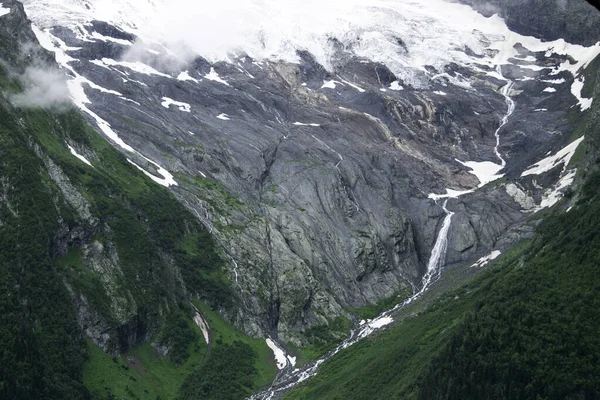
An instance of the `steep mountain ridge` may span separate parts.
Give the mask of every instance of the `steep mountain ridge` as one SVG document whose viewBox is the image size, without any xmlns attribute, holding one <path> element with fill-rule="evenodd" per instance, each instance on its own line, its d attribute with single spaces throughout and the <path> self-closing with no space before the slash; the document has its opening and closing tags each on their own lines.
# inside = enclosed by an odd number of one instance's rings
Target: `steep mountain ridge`
<svg viewBox="0 0 600 400">
<path fill-rule="evenodd" d="M 589 141 L 581 122 L 596 108 L 591 91 L 600 46 L 592 45 L 589 31 L 577 46 L 559 39 L 549 43 L 509 31 L 499 17 L 484 18 L 463 5 L 448 4 L 446 12 L 469 21 L 465 28 L 453 23 L 428 31 L 442 20 L 434 2 L 402 1 L 404 13 L 388 8 L 398 30 L 378 25 L 326 37 L 327 57 L 310 47 L 293 49 L 295 60 L 237 55 L 217 61 L 195 55 L 191 62 L 172 61 L 178 54 L 141 34 L 127 9 L 147 3 L 118 3 L 106 14 L 95 2 L 61 1 L 24 2 L 3 0 L 0 9 L 0 43 L 4 68 L 1 78 L 6 139 L 19 138 L 7 152 L 26 153 L 32 171 L 13 170 L 9 161 L 4 205 L 8 226 L 36 226 L 17 212 L 9 192 L 34 182 L 29 189 L 46 220 L 36 253 L 49 270 L 27 285 L 37 287 L 47 279 L 65 311 L 57 323 L 41 304 L 48 292 L 21 294 L 21 300 L 40 295 L 31 314 L 12 303 L 13 290 L 6 290 L 7 316 L 24 319 L 23 332 L 39 341 L 48 326 L 65 325 L 62 340 L 70 340 L 73 364 L 56 375 L 39 372 L 49 382 L 18 396 L 34 396 L 61 379 L 74 385 L 43 396 L 88 396 L 77 371 L 86 354 L 81 331 L 107 353 L 122 354 L 146 340 L 175 363 L 184 361 L 197 338 L 189 324 L 195 312 L 187 301 L 198 296 L 210 302 L 225 318 L 254 337 L 268 337 L 280 345 L 329 347 L 354 322 L 358 330 L 357 308 L 381 301 L 391 306 L 430 283 L 433 275 L 500 254 L 532 233 L 533 213 L 555 205 L 569 190 L 579 166 L 592 162 L 580 145 Z M 62 83 L 53 61 L 68 75 L 67 91 L 41 104 L 47 93 L 29 92 L 40 76 Z M 120 153 L 111 148 L 72 111 L 65 111 L 65 99 L 72 102 Z M 8 255 L 6 288 L 22 279 Z M 31 346 L 47 360 L 57 346 Z M 290 371 L 294 360 L 283 354 L 282 365 Z M 17 394 L 18 385 L 8 378 L 7 390 Z M 256 382 L 246 382 L 240 394 L 256 388 Z M 24 246 L 30 233 L 16 235 Z M 380 59 L 372 49 L 385 49 Z M 216 357 L 228 358 L 220 347 Z M 426 60 L 427 48 L 437 48 Z M 42 332 L 33 326 L 41 318 Z M 30 29 L 25 10 L 34 23 Z"/>
<path fill-rule="evenodd" d="M 299 384 L 288 394 L 283 387 L 275 387 L 270 398 L 303 399 L 317 398 L 322 399 L 400 398 L 405 399 L 535 399 L 539 398 L 558 399 L 593 398 L 598 397 L 598 371 L 596 360 L 599 355 L 597 290 L 598 282 L 598 206 L 598 149 L 600 106 L 595 103 L 580 126 L 587 138 L 580 159 L 577 183 L 572 189 L 571 206 L 566 213 L 558 207 L 543 217 L 532 240 L 527 240 L 494 261 L 487 260 L 487 271 L 481 273 L 482 262 L 442 276 L 442 285 L 433 288 L 425 297 L 394 314 L 397 324 L 341 352 L 322 363 L 318 376 Z M 593 92 L 596 97 L 600 92 L 597 78 L 600 72 L 595 62 L 587 74 L 594 81 Z"/>
<path fill-rule="evenodd" d="M 278 334 L 281 340 L 306 345 L 301 332 L 312 326 L 327 324 L 334 316 L 352 317 L 346 310 L 374 302 L 419 284 L 444 215 L 441 205 L 427 198 L 432 193 L 443 194 L 446 188 L 465 192 L 490 179 L 490 170 L 498 161 L 495 149 L 508 161 L 504 173 L 509 182 L 491 185 L 448 203 L 456 214 L 450 228 L 447 264 L 472 260 L 508 246 L 529 231 L 520 222 L 547 198 L 562 177 L 568 181 L 568 170 L 521 178 L 522 171 L 568 144 L 574 127 L 562 111 L 578 103 L 579 69 L 592 59 L 598 48 L 544 42 L 509 33 L 497 17 L 485 20 L 460 5 L 448 4 L 447 10 L 474 19 L 478 28 L 493 27 L 492 33 L 468 33 L 475 38 L 450 53 L 455 62 L 390 69 L 389 65 L 358 57 L 345 38 L 329 40 L 334 50 L 327 66 L 320 65 L 309 52 L 299 52 L 297 63 L 262 60 L 244 56 L 216 64 L 199 57 L 181 71 L 166 70 L 160 45 L 151 43 L 141 59 L 127 59 L 134 40 L 130 25 L 116 26 L 91 20 L 95 6 L 90 2 L 90 16 L 63 24 L 61 17 L 48 22 L 48 8 L 31 5 L 31 16 L 40 26 L 38 36 L 75 78 L 80 106 L 117 143 L 132 161 L 170 188 L 180 200 L 206 224 L 231 258 L 229 275 L 241 307 L 224 311 L 236 325 L 255 335 Z M 494 133 L 506 111 L 506 99 L 496 91 L 507 84 L 506 78 L 515 83 L 508 95 L 516 101 L 516 110 L 501 133 L 499 148 Z M 422 53 L 412 35 L 397 38 L 397 57 L 415 57 Z M 420 15 L 417 2 L 406 2 L 406 21 L 432 21 L 431 5 Z M 478 177 L 454 159 L 473 161 Z M 577 63 L 569 64 L 569 50 Z"/>
<path fill-rule="evenodd" d="M 92 341 L 104 351 L 117 356 L 142 343 L 150 342 L 176 365 L 188 358 L 190 342 L 197 342 L 198 336 L 190 325 L 194 311 L 188 303 L 190 297 L 201 297 L 217 307 L 232 303 L 227 280 L 222 270 L 222 257 L 207 230 L 174 197 L 139 171 L 87 124 L 79 113 L 68 104 L 56 104 L 48 109 L 18 105 L 28 89 L 28 78 L 43 74 L 44 80 L 59 75 L 66 90 L 66 84 L 51 55 L 38 44 L 20 3 L 4 1 L 3 6 L 11 11 L 0 17 L 0 44 L 2 48 L 0 71 L 0 136 L 2 197 L 0 210 L 1 271 L 2 279 L 0 341 L 2 360 L 0 371 L 0 397 L 7 399 L 79 399 L 92 397 L 83 383 L 82 365 L 89 356 L 86 341 Z"/>
</svg>

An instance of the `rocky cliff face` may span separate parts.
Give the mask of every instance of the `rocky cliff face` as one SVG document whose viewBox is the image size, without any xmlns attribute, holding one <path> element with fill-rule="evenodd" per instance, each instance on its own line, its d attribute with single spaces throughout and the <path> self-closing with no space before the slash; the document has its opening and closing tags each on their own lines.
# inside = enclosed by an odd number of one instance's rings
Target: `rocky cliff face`
<svg viewBox="0 0 600 400">
<path fill-rule="evenodd" d="M 576 0 L 528 0 L 524 1 L 512 0 L 493 0 L 489 1 L 473 0 L 461 0 L 461 3 L 468 4 L 486 16 L 490 16 L 496 13 L 503 17 L 510 29 L 523 35 L 534 36 L 546 40 L 563 39 L 568 42 L 590 46 L 595 44 L 598 40 L 598 33 L 600 29 L 600 15 L 594 7 L 591 2 Z"/>
<path fill-rule="evenodd" d="M 444 217 L 442 200 L 430 194 L 446 195 L 453 216 L 445 265 L 472 262 L 494 250 L 503 250 L 529 233 L 525 220 L 534 211 L 553 204 L 569 184 L 569 158 L 560 155 L 528 175 L 531 166 L 569 146 L 586 103 L 580 69 L 598 53 L 598 48 L 565 47 L 511 34 L 496 17 L 471 30 L 448 27 L 450 34 L 468 35 L 469 41 L 452 43 L 447 61 L 396 66 L 397 61 L 413 60 L 423 50 L 415 33 L 393 34 L 391 63 L 360 56 L 357 49 L 370 36 L 329 37 L 330 65 L 319 64 L 317 56 L 299 49 L 297 63 L 232 54 L 230 60 L 212 61 L 197 55 L 190 64 L 170 62 L 174 56 L 158 43 L 141 44 L 144 57 L 132 56 L 132 45 L 141 46 L 135 31 L 113 21 L 95 21 L 93 2 L 83 9 L 83 19 L 46 18 L 53 12 L 43 4 L 25 3 L 39 39 L 70 76 L 71 93 L 77 106 L 129 160 L 169 190 L 214 236 L 228 262 L 227 275 L 236 305 L 222 308 L 229 320 L 253 335 L 277 334 L 281 340 L 303 344 L 303 330 L 326 323 L 336 316 L 352 317 L 351 310 L 419 285 Z M 85 255 L 104 254 L 93 263 L 99 276 L 115 275 L 110 281 L 119 281 L 114 254 L 89 240 L 83 248 Z M 548 30 L 526 31 L 529 19 L 516 19 L 513 3 L 499 4 L 509 27 L 523 34 L 556 39 Z M 593 30 L 564 24 L 559 36 L 590 47 L 595 41 Z M 82 218 L 88 215 L 85 204 L 67 187 L 63 191 Z M 418 14 L 399 16 L 426 30 L 434 17 Z M 468 8 L 454 4 L 448 9 L 477 20 Z M 547 18 L 565 21 L 573 14 L 558 10 Z M 597 24 L 593 17 L 584 17 L 585 26 Z M 85 300 L 77 300 L 76 307 L 87 308 Z M 509 99 L 517 104 L 509 116 Z M 79 322 L 87 327 L 88 311 Z M 96 324 L 98 338 L 106 328 Z M 499 29 L 485 32 L 486 23 Z M 503 174 L 503 179 L 490 179 L 493 174 Z"/>
<path fill-rule="evenodd" d="M 65 78 L 54 61 L 54 55 L 40 46 L 20 2 L 4 0 L 0 14 L 0 122 L 2 161 L 0 172 L 2 195 L 0 199 L 0 236 L 2 255 L 1 271 L 5 280 L 0 305 L 4 307 L 17 299 L 18 306 L 7 315 L 22 320 L 24 335 L 31 334 L 38 342 L 28 343 L 28 349 L 37 349 L 44 360 L 53 352 L 61 352 L 60 340 L 68 341 L 79 355 L 86 353 L 81 335 L 73 329 L 75 321 L 86 335 L 106 352 L 119 354 L 142 342 L 158 340 L 156 335 L 164 329 L 167 316 L 188 312 L 187 299 L 191 296 L 201 296 L 220 306 L 230 301 L 221 267 L 222 259 L 206 229 L 167 192 L 147 178 L 91 128 L 70 104 Z M 47 331 L 52 324 L 65 327 L 55 335 L 67 335 L 53 341 Z M 168 338 L 161 343 L 168 349 L 173 345 Z M 13 340 L 2 334 L 3 346 Z M 51 368 L 50 362 L 37 360 L 47 368 Z M 2 327 L 18 326 L 7 321 Z M 7 345 L 7 353 L 15 349 Z"/>
</svg>

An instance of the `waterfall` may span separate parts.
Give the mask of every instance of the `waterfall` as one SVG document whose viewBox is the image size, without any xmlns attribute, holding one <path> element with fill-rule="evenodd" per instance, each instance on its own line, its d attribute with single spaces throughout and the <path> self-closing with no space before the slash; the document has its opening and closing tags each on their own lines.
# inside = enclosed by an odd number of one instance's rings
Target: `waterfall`
<svg viewBox="0 0 600 400">
<path fill-rule="evenodd" d="M 446 199 L 443 204 L 443 209 L 446 214 L 441 228 L 439 232 L 428 262 L 427 270 L 422 282 L 422 287 L 420 292 L 422 292 L 433 282 L 438 279 L 441 273 L 441 269 L 444 264 L 447 249 L 449 229 L 451 225 L 451 220 L 454 213 L 447 209 L 447 205 L 448 199 Z"/>
<path fill-rule="evenodd" d="M 250 397 L 250 400 L 270 400 L 278 397 L 283 393 L 300 383 L 316 375 L 319 367 L 324 361 L 332 357 L 340 351 L 352 345 L 385 326 L 393 322 L 391 314 L 411 303 L 422 295 L 428 287 L 440 277 L 441 270 L 444 265 L 448 242 L 448 235 L 454 213 L 447 209 L 448 198 L 444 200 L 442 207 L 446 215 L 439 231 L 427 265 L 427 270 L 422 280 L 421 288 L 410 297 L 390 310 L 385 311 L 372 320 L 362 321 L 359 327 L 351 331 L 350 336 L 333 350 L 313 362 L 294 369 L 289 364 L 281 372 L 269 388 Z"/>
<path fill-rule="evenodd" d="M 509 96 L 510 91 L 515 83 L 503 77 L 501 70 L 501 66 L 499 64 L 496 70 L 503 78 L 507 80 L 507 84 L 501 88 L 500 93 L 504 96 L 507 107 L 507 111 L 501 120 L 499 126 L 495 132 L 496 141 L 496 145 L 494 150 L 497 157 L 500 159 L 502 168 L 506 165 L 506 162 L 502 156 L 499 151 L 500 141 L 500 137 L 499 133 L 515 110 L 515 103 L 513 99 Z"/>
</svg>

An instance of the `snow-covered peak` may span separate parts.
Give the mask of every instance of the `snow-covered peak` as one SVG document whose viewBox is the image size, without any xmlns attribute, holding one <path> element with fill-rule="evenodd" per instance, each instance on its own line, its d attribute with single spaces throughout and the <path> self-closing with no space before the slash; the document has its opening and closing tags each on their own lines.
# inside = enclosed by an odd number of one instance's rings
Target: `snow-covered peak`
<svg viewBox="0 0 600 400">
<path fill-rule="evenodd" d="M 157 12 L 159 6 L 164 0 L 45 0 L 22 0 L 28 15 L 39 28 L 49 28 L 55 26 L 74 28 L 94 20 L 103 21 L 128 31 L 135 31 Z"/>
<path fill-rule="evenodd" d="M 146 42 L 159 42 L 167 45 L 184 60 L 200 55 L 212 61 L 231 60 L 232 54 L 245 53 L 256 59 L 282 60 L 292 62 L 298 62 L 297 50 L 305 50 L 311 53 L 320 64 L 330 69 L 339 51 L 350 52 L 359 57 L 385 64 L 406 84 L 422 88 L 429 80 L 430 76 L 425 67 L 433 67 L 439 71 L 450 62 L 466 65 L 486 65 L 490 67 L 507 63 L 518 54 L 514 45 L 519 42 L 532 51 L 546 51 L 572 55 L 579 63 L 561 66 L 575 74 L 578 69 L 600 52 L 600 45 L 589 48 L 568 44 L 562 40 L 546 42 L 512 33 L 498 15 L 487 18 L 467 6 L 443 0 L 334 0 L 327 2 L 312 0 L 230 0 L 209 3 L 191 0 L 25 0 L 24 4 L 31 19 L 42 29 L 56 25 L 65 26 L 81 32 L 83 25 L 94 19 L 104 21 L 136 34 Z"/>
</svg>

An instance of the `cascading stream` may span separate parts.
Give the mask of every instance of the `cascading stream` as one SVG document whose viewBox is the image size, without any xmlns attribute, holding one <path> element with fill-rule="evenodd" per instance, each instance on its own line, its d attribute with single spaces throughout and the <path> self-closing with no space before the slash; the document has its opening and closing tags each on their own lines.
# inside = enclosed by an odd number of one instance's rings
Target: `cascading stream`
<svg viewBox="0 0 600 400">
<path fill-rule="evenodd" d="M 400 304 L 391 309 L 384 312 L 374 319 L 367 322 L 361 321 L 360 326 L 350 332 L 350 336 L 334 349 L 317 360 L 295 369 L 289 364 L 277 377 L 269 389 L 253 395 L 249 400 L 268 400 L 277 399 L 283 393 L 302 382 L 316 375 L 319 367 L 323 362 L 332 357 L 340 351 L 352 345 L 393 321 L 391 314 L 408 305 L 417 299 L 434 283 L 439 279 L 445 260 L 448 243 L 448 235 L 454 213 L 447 208 L 448 198 L 452 195 L 433 195 L 435 200 L 445 198 L 442 208 L 446 214 L 443 221 L 429 259 L 426 272 L 422 280 L 421 288 L 417 292 Z M 515 108 L 515 102 L 509 95 L 514 83 L 502 75 L 500 64 L 496 70 L 508 83 L 501 88 L 500 93 L 504 96 L 507 107 L 507 111 L 501 119 L 499 127 L 495 130 L 496 144 L 494 151 L 501 163 L 498 167 L 498 170 L 505 167 L 506 163 L 499 150 L 500 144 L 500 131 L 507 123 Z M 466 191 L 453 197 L 472 192 Z"/>
<path fill-rule="evenodd" d="M 253 395 L 249 400 L 268 400 L 277 399 L 282 394 L 302 382 L 316 375 L 319 367 L 322 363 L 344 349 L 351 346 L 357 342 L 383 327 L 393 322 L 391 314 L 408 305 L 417 299 L 434 283 L 439 279 L 444 265 L 448 242 L 448 236 L 454 212 L 448 210 L 447 205 L 450 197 L 457 197 L 474 191 L 470 190 L 454 195 L 433 195 L 433 200 L 445 199 L 442 207 L 445 213 L 442 225 L 439 231 L 427 265 L 427 270 L 421 282 L 421 288 L 410 297 L 390 310 L 385 311 L 371 321 L 362 321 L 358 327 L 350 332 L 350 336 L 334 349 L 317 360 L 295 369 L 290 363 L 281 371 L 269 389 Z M 500 131 L 506 125 L 516 106 L 514 100 L 508 95 L 514 84 L 514 82 L 502 76 L 501 67 L 499 64 L 495 70 L 508 83 L 501 88 L 500 93 L 505 99 L 507 110 L 501 119 L 499 126 L 494 133 L 496 140 L 495 153 L 499 160 L 498 171 L 505 167 L 506 163 L 499 150 L 500 144 Z"/>
<path fill-rule="evenodd" d="M 402 303 L 382 313 L 377 317 L 368 322 L 362 321 L 359 327 L 350 332 L 350 336 L 333 350 L 315 361 L 295 369 L 289 364 L 278 376 L 269 389 L 251 396 L 249 400 L 270 400 L 278 398 L 283 393 L 302 382 L 316 375 L 319 367 L 323 362 L 332 357 L 340 351 L 352 345 L 393 321 L 391 314 L 411 303 L 421 296 L 430 285 L 439 279 L 445 259 L 448 242 L 448 235 L 454 213 L 447 209 L 447 198 L 442 206 L 445 216 L 429 259 L 426 272 L 423 278 L 420 290 Z"/>
<path fill-rule="evenodd" d="M 496 141 L 496 145 L 494 150 L 496 155 L 501 161 L 501 166 L 504 168 L 506 164 L 505 160 L 502 156 L 499 151 L 500 141 L 500 131 L 506 124 L 508 120 L 513 113 L 515 109 L 515 103 L 513 99 L 509 96 L 510 91 L 515 83 L 503 77 L 501 70 L 501 66 L 499 64 L 496 69 L 496 70 L 500 76 L 507 80 L 507 84 L 501 88 L 500 93 L 504 96 L 507 107 L 507 111 L 501 120 L 499 126 L 495 132 Z"/>
</svg>

